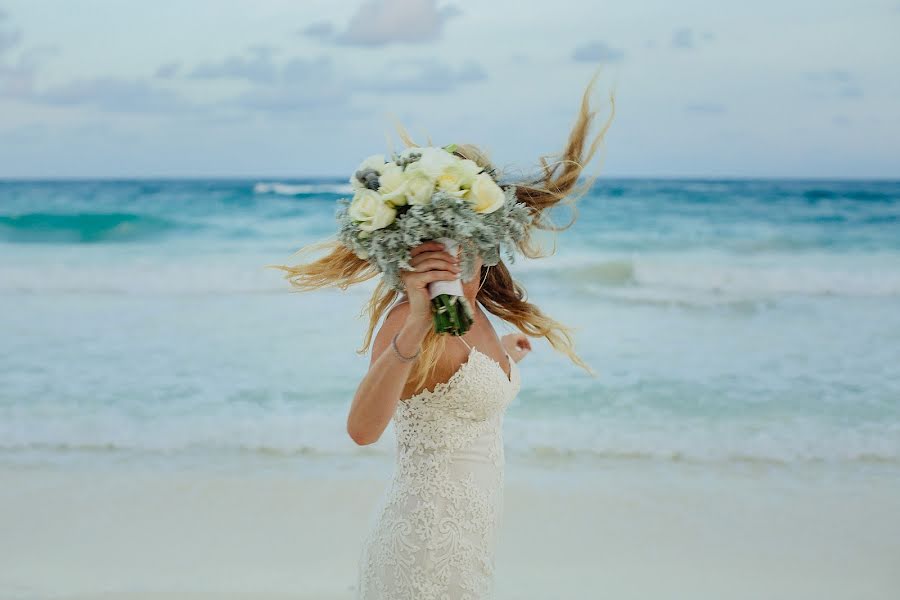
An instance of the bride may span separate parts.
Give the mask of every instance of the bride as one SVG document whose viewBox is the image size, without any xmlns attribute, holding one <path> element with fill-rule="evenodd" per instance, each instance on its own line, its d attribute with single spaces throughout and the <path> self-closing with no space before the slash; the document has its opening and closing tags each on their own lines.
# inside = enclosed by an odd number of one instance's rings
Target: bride
<svg viewBox="0 0 900 600">
<path fill-rule="evenodd" d="M 456 279 L 460 272 L 458 256 L 447 253 L 439 242 L 427 241 L 412 249 L 411 270 L 402 272 L 405 294 L 379 283 L 368 303 L 369 325 L 361 353 L 372 343 L 371 363 L 354 396 L 347 419 L 347 432 L 360 445 L 375 443 L 393 420 L 396 436 L 396 463 L 394 477 L 375 512 L 360 554 L 357 599 L 362 600 L 478 600 L 492 597 L 495 541 L 503 510 L 503 442 L 501 429 L 504 411 L 521 387 L 518 363 L 531 351 L 530 337 L 541 337 L 593 375 L 591 368 L 574 352 L 572 330 L 543 313 L 538 307 L 527 301 L 525 289 L 513 279 L 504 262 L 486 267 L 480 257 L 475 265 L 478 276 L 463 282 L 464 294 L 474 311 L 474 322 L 469 332 L 459 337 L 435 334 L 427 285 L 432 281 Z M 517 183 L 517 200 L 526 204 L 534 216 L 533 227 L 557 232 L 572 225 L 555 226 L 545 211 L 588 190 L 594 178 L 577 187 L 579 177 L 601 143 L 613 114 L 588 145 L 588 135 L 595 113 L 589 109 L 589 97 L 596 75 L 583 94 L 580 110 L 563 152 L 551 163 L 541 158 L 542 174 L 535 178 Z M 292 284 L 303 291 L 332 286 L 343 288 L 376 277 L 375 268 L 338 242 L 330 241 L 309 248 L 329 248 L 330 254 L 309 263 L 283 268 Z M 482 152 L 472 145 L 457 145 L 456 153 L 488 169 L 493 168 Z M 498 337 L 488 319 L 487 312 L 519 329 L 519 333 Z M 529 259 L 544 256 L 528 235 L 517 247 Z M 401 137 L 408 146 L 416 145 L 401 129 Z"/>
</svg>

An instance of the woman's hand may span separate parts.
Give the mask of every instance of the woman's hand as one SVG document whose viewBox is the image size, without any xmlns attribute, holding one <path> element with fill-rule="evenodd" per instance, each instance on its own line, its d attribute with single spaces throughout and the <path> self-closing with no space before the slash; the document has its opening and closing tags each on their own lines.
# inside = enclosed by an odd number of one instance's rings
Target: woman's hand
<svg viewBox="0 0 900 600">
<path fill-rule="evenodd" d="M 502 336 L 501 341 L 505 349 L 516 362 L 520 362 L 531 350 L 531 346 L 530 339 L 525 335 L 521 333 L 513 333 Z"/>
<path fill-rule="evenodd" d="M 436 241 L 427 241 L 411 249 L 411 256 L 410 265 L 414 267 L 413 271 L 400 270 L 400 278 L 406 287 L 406 292 L 410 306 L 409 319 L 419 323 L 432 323 L 432 316 L 431 299 L 427 287 L 430 282 L 441 280 L 453 280 L 458 278 L 461 271 L 458 258 L 446 252 L 444 245 Z"/>
</svg>

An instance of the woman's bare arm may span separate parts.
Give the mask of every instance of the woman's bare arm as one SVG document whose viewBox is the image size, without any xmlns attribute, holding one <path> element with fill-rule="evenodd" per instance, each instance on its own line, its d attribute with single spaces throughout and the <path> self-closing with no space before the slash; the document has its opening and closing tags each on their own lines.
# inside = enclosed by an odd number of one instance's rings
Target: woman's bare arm
<svg viewBox="0 0 900 600">
<path fill-rule="evenodd" d="M 392 417 L 414 363 L 401 361 L 394 353 L 390 346 L 394 334 L 399 332 L 396 343 L 399 350 L 404 356 L 412 356 L 419 348 L 429 328 L 434 326 L 432 320 L 423 321 L 410 317 L 409 303 L 402 303 L 391 311 L 375 338 L 369 370 L 361 382 L 353 399 L 347 422 L 347 431 L 351 438 L 359 445 L 371 444 L 378 440 Z"/>
<path fill-rule="evenodd" d="M 396 306 L 388 315 L 375 337 L 370 365 L 355 394 L 347 419 L 347 432 L 358 445 L 372 444 L 380 438 L 395 411 L 413 365 L 413 361 L 402 361 L 390 347 L 392 338 L 398 333 L 396 344 L 402 356 L 412 356 L 417 352 L 429 329 L 434 326 L 431 310 L 431 300 L 426 287 L 432 281 L 456 279 L 460 271 L 457 258 L 445 252 L 442 244 L 435 242 L 425 242 L 412 250 L 410 264 L 415 270 L 404 272 L 401 276 L 407 291 L 408 302 Z"/>
</svg>

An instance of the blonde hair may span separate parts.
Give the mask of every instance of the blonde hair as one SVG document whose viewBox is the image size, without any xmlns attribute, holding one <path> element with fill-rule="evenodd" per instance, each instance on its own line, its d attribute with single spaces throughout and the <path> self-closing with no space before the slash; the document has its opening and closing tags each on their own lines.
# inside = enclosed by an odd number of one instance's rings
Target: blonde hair
<svg viewBox="0 0 900 600">
<path fill-rule="evenodd" d="M 536 176 L 515 182 L 517 199 L 530 208 L 533 218 L 533 228 L 556 232 L 563 231 L 572 225 L 577 217 L 575 202 L 591 188 L 597 176 L 588 177 L 580 187 L 577 180 L 599 148 L 614 116 L 615 100 L 611 93 L 609 117 L 592 139 L 588 136 L 597 112 L 590 108 L 590 95 L 599 73 L 595 73 L 585 89 L 578 114 L 565 146 L 560 154 L 539 157 L 541 172 Z M 593 376 L 597 375 L 574 350 L 573 329 L 553 319 L 527 300 L 527 293 L 523 286 L 513 279 L 503 260 L 491 268 L 483 266 L 479 277 L 485 281 L 477 294 L 477 300 L 491 313 L 514 326 L 528 337 L 544 337 L 554 349 L 562 353 Z M 333 238 L 301 248 L 297 254 L 326 249 L 327 255 L 310 262 L 274 267 L 286 272 L 285 277 L 297 291 L 309 291 L 329 287 L 344 289 L 372 278 L 380 274 L 373 266 Z M 360 315 L 368 315 L 369 321 L 363 344 L 356 352 L 363 355 L 372 343 L 376 327 L 386 313 L 403 293 L 389 288 L 380 280 Z M 407 383 L 414 382 L 414 389 L 422 388 L 433 373 L 446 345 L 446 337 L 431 330 L 426 336 Z M 485 152 L 472 144 L 458 144 L 454 152 L 486 168 L 494 168 Z M 516 246 L 528 258 L 544 257 L 554 253 L 544 254 L 530 231 Z M 564 226 L 554 225 L 547 211 L 558 204 L 568 204 L 573 210 L 572 220 Z M 418 146 L 398 123 L 399 136 L 408 147 Z"/>
</svg>

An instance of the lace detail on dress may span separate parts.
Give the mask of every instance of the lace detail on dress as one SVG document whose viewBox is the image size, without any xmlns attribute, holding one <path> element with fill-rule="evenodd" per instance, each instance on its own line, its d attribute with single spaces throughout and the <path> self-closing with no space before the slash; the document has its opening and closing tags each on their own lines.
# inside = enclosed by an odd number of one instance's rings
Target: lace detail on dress
<svg viewBox="0 0 900 600">
<path fill-rule="evenodd" d="M 507 353 L 510 377 L 498 362 L 472 346 L 467 360 L 449 379 L 400 402 L 393 418 L 397 440 L 397 459 L 394 477 L 375 515 L 375 521 L 361 552 L 358 599 L 372 600 L 479 600 L 491 597 L 493 585 L 495 535 L 502 518 L 503 462 L 502 422 L 504 410 L 520 389 L 518 365 Z"/>
</svg>

